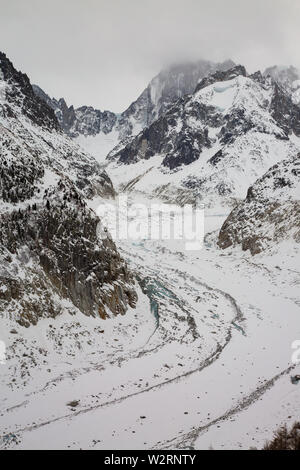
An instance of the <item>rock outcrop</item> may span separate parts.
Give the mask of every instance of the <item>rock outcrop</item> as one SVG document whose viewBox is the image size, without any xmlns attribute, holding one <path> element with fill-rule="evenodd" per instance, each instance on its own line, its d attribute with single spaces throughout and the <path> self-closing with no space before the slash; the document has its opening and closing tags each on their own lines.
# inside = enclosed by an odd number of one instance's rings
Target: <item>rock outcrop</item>
<svg viewBox="0 0 300 470">
<path fill-rule="evenodd" d="M 160 117 L 123 147 L 119 146 L 107 155 L 108 164 L 107 168 L 112 174 L 120 172 L 120 165 L 132 165 L 125 171 L 133 175 L 128 183 L 131 188 L 144 191 L 142 187 L 149 186 L 149 191 L 158 195 L 175 192 L 180 193 L 185 190 L 192 191 L 194 197 L 199 197 L 204 200 L 227 197 L 232 199 L 244 197 L 249 186 L 273 164 L 282 159 L 282 155 L 290 156 L 296 154 L 300 144 L 292 136 L 299 136 L 300 108 L 292 102 L 288 94 L 270 77 L 265 77 L 259 72 L 248 76 L 244 67 L 240 65 L 226 71 L 217 71 L 204 78 L 197 84 L 195 92 L 181 98 Z M 151 181 L 151 172 L 154 176 Z"/>
<path fill-rule="evenodd" d="M 57 185 L 48 187 L 32 204 L 30 199 L 26 201 L 26 207 L 3 212 L 1 216 L 0 229 L 0 254 L 1 260 L 0 281 L 2 288 L 0 292 L 0 311 L 24 326 L 36 323 L 41 317 L 54 317 L 62 312 L 61 304 L 56 298 L 67 299 L 84 314 L 91 316 L 100 316 L 103 320 L 110 315 L 124 314 L 129 306 L 135 307 L 136 296 L 133 286 L 133 278 L 109 236 L 99 241 L 97 235 L 98 217 L 88 208 L 84 200 L 67 178 L 58 178 Z M 20 165 L 14 175 L 15 179 L 23 177 Z M 41 182 L 41 174 L 36 174 L 35 183 Z M 11 202 L 15 201 L 15 194 L 11 194 Z"/>
<path fill-rule="evenodd" d="M 249 188 L 246 199 L 235 207 L 224 223 L 219 234 L 218 245 L 224 249 L 233 246 L 240 245 L 243 250 L 249 250 L 254 255 L 279 242 L 286 239 L 292 239 L 299 243 L 300 239 L 300 153 L 293 157 L 282 161 L 271 168 Z"/>
<path fill-rule="evenodd" d="M 136 300 L 134 280 L 109 235 L 99 238 L 96 231 L 101 222 L 94 212 L 88 208 L 87 200 L 97 196 L 100 202 L 103 197 L 113 198 L 115 194 L 111 181 L 92 157 L 86 154 L 68 137 L 61 130 L 54 112 L 45 101 L 36 96 L 26 75 L 16 71 L 5 55 L 1 53 L 0 68 L 0 281 L 0 315 L 9 317 L 24 326 L 37 323 L 40 318 L 54 317 L 63 312 L 80 310 L 85 315 L 98 316 L 104 319 L 110 316 L 125 313 L 129 306 L 134 308 Z"/>
<path fill-rule="evenodd" d="M 68 106 L 63 97 L 58 100 L 51 98 L 37 85 L 33 85 L 33 88 L 35 95 L 42 99 L 54 112 L 60 126 L 65 133 L 71 137 L 78 137 L 78 135 L 93 136 L 101 132 L 107 134 L 112 130 L 116 122 L 117 118 L 116 114 L 109 111 L 101 111 L 90 106 L 84 106 L 74 109 L 74 105 Z"/>
<path fill-rule="evenodd" d="M 287 93 L 291 96 L 292 101 L 296 104 L 300 105 L 300 71 L 293 66 L 285 67 L 287 66 L 273 66 L 266 69 L 263 74 L 265 77 L 269 76 L 280 85 L 280 86 L 284 88 Z"/>
<path fill-rule="evenodd" d="M 43 100 L 36 96 L 30 83 L 28 76 L 21 72 L 16 70 L 11 62 L 4 53 L 0 52 L 0 80 L 5 82 L 8 85 L 5 90 L 6 102 L 1 104 L 3 116 L 13 117 L 14 113 L 10 105 L 19 107 L 24 115 L 28 117 L 33 123 L 39 126 L 42 126 L 50 130 L 53 129 L 58 130 L 59 126 L 58 122 L 53 111 Z"/>
</svg>

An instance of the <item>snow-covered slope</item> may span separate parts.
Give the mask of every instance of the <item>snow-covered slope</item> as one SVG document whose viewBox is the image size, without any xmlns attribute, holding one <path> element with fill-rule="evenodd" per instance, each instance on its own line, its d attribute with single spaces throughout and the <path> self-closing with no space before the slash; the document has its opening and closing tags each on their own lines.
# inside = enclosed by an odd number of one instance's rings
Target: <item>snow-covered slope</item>
<svg viewBox="0 0 300 470">
<path fill-rule="evenodd" d="M 212 239 L 227 214 L 223 212 L 207 211 L 205 222 L 205 243 L 201 251 L 186 251 L 177 243 L 167 240 L 122 240 L 119 245 L 123 255 L 142 280 L 143 291 L 148 293 L 151 302 L 138 291 L 139 299 L 136 309 L 107 321 L 85 316 L 78 313 L 40 321 L 36 327 L 26 329 L 0 318 L 0 329 L 7 344 L 7 364 L 2 366 L 0 378 L 0 448 L 37 449 L 182 449 L 249 449 L 250 445 L 261 449 L 274 428 L 284 423 L 291 424 L 299 412 L 300 398 L 298 387 L 292 384 L 290 377 L 300 373 L 300 365 L 291 364 L 291 344 L 299 335 L 299 249 L 289 247 L 281 256 L 257 255 L 254 261 L 248 251 L 218 249 Z"/>
<path fill-rule="evenodd" d="M 264 253 L 257 254 L 254 262 L 249 251 L 221 249 L 216 244 L 220 227 L 228 215 L 228 208 L 207 209 L 205 213 L 205 236 L 202 250 L 186 251 L 181 240 L 117 240 L 118 250 L 110 239 L 95 240 L 95 227 L 98 220 L 93 211 L 104 194 L 112 194 L 109 178 L 101 175 L 98 165 L 72 142 L 57 131 L 57 121 L 52 110 L 34 98 L 29 82 L 21 88 L 2 76 L 0 81 L 1 107 L 1 135 L 0 310 L 0 335 L 6 346 L 5 364 L 0 361 L 0 448 L 149 449 L 248 448 L 253 445 L 261 448 L 273 429 L 282 423 L 291 422 L 299 412 L 299 391 L 291 381 L 300 366 L 291 362 L 291 344 L 299 335 L 299 244 L 293 244 L 274 256 Z M 261 76 L 246 77 L 243 68 L 223 76 L 219 74 L 199 84 L 196 93 L 179 101 L 177 106 L 147 129 L 147 142 L 142 143 L 135 163 L 110 161 L 109 166 L 120 183 L 145 192 L 159 187 L 162 195 L 185 198 L 193 180 L 197 189 L 202 176 L 204 188 L 223 199 L 224 192 L 213 185 L 232 181 L 237 195 L 266 167 L 297 149 L 297 122 L 288 98 Z M 287 188 L 295 195 L 293 165 L 285 174 L 280 163 L 279 185 L 261 183 L 258 191 L 283 195 Z M 128 198 L 130 214 L 138 202 L 151 205 L 153 200 L 133 192 Z M 166 154 L 145 155 L 160 143 Z M 117 202 L 110 199 L 108 219 L 113 219 Z M 134 285 L 123 258 L 140 281 Z M 144 224 L 150 222 L 145 214 L 140 217 Z"/>
<path fill-rule="evenodd" d="M 118 125 L 123 136 L 134 134 L 134 129 L 139 125 L 141 129 L 145 128 L 166 112 L 171 105 L 180 98 L 193 92 L 198 82 L 205 76 L 218 70 L 227 70 L 235 64 L 230 60 L 218 63 L 202 60 L 197 62 L 185 63 L 172 66 L 163 70 L 156 76 L 152 80 L 136 101 L 131 104 L 127 110 L 122 113 L 120 121 Z"/>
<path fill-rule="evenodd" d="M 290 239 L 300 243 L 300 153 L 284 160 L 272 167 L 249 188 L 246 199 L 235 207 L 224 223 L 220 231 L 218 244 L 222 249 L 234 245 L 241 245 L 243 250 L 250 250 L 252 254 L 256 254 L 268 247 L 283 240 Z"/>
<path fill-rule="evenodd" d="M 45 102 L 36 97 L 27 76 L 16 71 L 11 62 L 1 52 L 0 57 L 0 211 L 1 215 L 0 232 L 0 282 L 1 286 L 0 307 L 0 316 L 6 316 L 26 326 L 39 320 L 43 317 L 54 317 L 65 311 L 63 306 L 66 299 L 72 307 L 88 315 L 104 317 L 125 312 L 129 305 L 134 306 L 136 299 L 132 278 L 109 235 L 98 241 L 97 235 L 98 217 L 87 207 L 86 200 L 93 197 L 114 197 L 114 190 L 111 181 L 92 157 L 86 154 L 70 139 L 65 136 L 60 129 L 55 115 Z"/>
<path fill-rule="evenodd" d="M 273 66 L 267 68 L 264 72 L 264 76 L 270 76 L 277 82 L 284 87 L 286 91 L 290 94 L 294 103 L 300 105 L 300 71 L 293 66 Z"/>
<path fill-rule="evenodd" d="M 194 93 L 180 99 L 162 116 L 154 122 L 123 148 L 112 151 L 107 157 L 108 163 L 107 168 L 114 182 L 122 188 L 141 191 L 181 201 L 198 196 L 206 203 L 227 198 L 245 198 L 248 187 L 271 166 L 286 156 L 295 154 L 299 148 L 298 140 L 292 137 L 300 134 L 300 108 L 293 104 L 289 96 L 273 81 L 269 78 L 264 79 L 260 72 L 248 77 L 243 66 L 238 66 L 228 71 L 215 73 L 204 79 L 198 84 Z"/>
</svg>

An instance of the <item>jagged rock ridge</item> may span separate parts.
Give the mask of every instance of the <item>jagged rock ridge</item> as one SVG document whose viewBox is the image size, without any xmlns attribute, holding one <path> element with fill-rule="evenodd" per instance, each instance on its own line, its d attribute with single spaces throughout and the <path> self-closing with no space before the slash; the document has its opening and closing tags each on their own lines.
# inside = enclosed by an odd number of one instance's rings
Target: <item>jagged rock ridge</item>
<svg viewBox="0 0 300 470">
<path fill-rule="evenodd" d="M 165 112 L 177 99 L 192 92 L 200 79 L 213 71 L 229 69 L 235 64 L 229 60 L 219 63 L 201 60 L 193 63 L 188 63 L 172 66 L 160 72 L 149 84 L 137 99 L 125 111 L 118 115 L 109 111 L 101 111 L 90 106 L 85 106 L 75 109 L 72 105 L 68 106 L 63 98 L 58 100 L 52 99 L 37 85 L 33 86 L 34 92 L 53 109 L 62 129 L 73 138 L 80 136 L 95 136 L 100 133 L 107 135 L 114 130 L 119 137 L 114 141 L 114 145 L 136 134 L 149 125 Z M 85 141 L 81 139 L 83 146 Z"/>
<path fill-rule="evenodd" d="M 121 175 L 122 164 L 130 165 L 129 173 L 132 177 L 127 184 L 133 189 L 152 192 L 159 195 L 168 194 L 175 195 L 189 189 L 196 195 L 205 198 L 244 197 L 248 187 L 273 164 L 282 159 L 282 155 L 292 155 L 298 150 L 300 131 L 300 108 L 293 103 L 286 91 L 269 77 L 264 77 L 259 72 L 248 76 L 244 67 L 237 66 L 227 71 L 218 71 L 204 78 L 197 84 L 195 92 L 180 99 L 158 119 L 145 129 L 123 148 L 114 149 L 107 157 L 109 162 L 107 167 L 114 177 Z"/>
<path fill-rule="evenodd" d="M 252 255 L 259 253 L 270 245 L 286 239 L 292 239 L 299 243 L 300 239 L 300 152 L 293 157 L 284 160 L 272 167 L 249 188 L 246 199 L 232 211 L 224 223 L 219 234 L 218 243 L 220 247 L 224 249 L 231 246 L 240 245 L 243 250 L 250 250 Z"/>
<path fill-rule="evenodd" d="M 28 77 L 16 71 L 5 55 L 1 53 L 0 72 L 0 210 L 1 214 L 0 231 L 0 314 L 8 316 L 26 327 L 44 317 L 53 317 L 67 310 L 105 318 L 114 314 L 124 314 L 129 306 L 135 306 L 136 297 L 133 278 L 109 236 L 98 239 L 97 230 L 100 220 L 87 205 L 87 199 L 93 197 L 114 197 L 114 190 L 110 180 L 93 158 L 87 155 L 70 139 L 63 134 L 53 111 L 47 104 L 33 93 Z"/>
</svg>

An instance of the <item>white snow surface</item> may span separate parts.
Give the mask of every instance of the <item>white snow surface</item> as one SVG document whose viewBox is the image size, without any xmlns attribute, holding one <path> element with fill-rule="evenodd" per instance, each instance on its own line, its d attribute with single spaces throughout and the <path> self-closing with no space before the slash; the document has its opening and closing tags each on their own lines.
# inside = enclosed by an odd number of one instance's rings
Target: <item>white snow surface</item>
<svg viewBox="0 0 300 470">
<path fill-rule="evenodd" d="M 211 104 L 226 113 L 236 104 L 245 105 L 258 125 L 261 119 L 268 132 L 253 131 L 239 137 L 232 146 L 228 146 L 221 164 L 216 170 L 206 162 L 220 149 L 218 141 L 195 162 L 172 172 L 161 166 L 163 154 L 128 166 L 109 163 L 108 170 L 117 187 L 128 191 L 131 201 L 149 205 L 154 195 L 175 197 L 179 190 L 186 191 L 183 182 L 206 174 L 208 201 L 214 198 L 214 205 L 206 203 L 204 247 L 199 251 L 186 251 L 182 241 L 171 242 L 167 240 L 116 240 L 120 251 L 130 267 L 142 281 L 143 289 L 136 283 L 138 304 L 124 315 L 104 320 L 85 316 L 77 310 L 74 316 L 74 305 L 57 295 L 56 301 L 65 312 L 54 319 L 41 319 L 37 325 L 24 328 L 8 316 L 0 318 L 0 340 L 6 344 L 6 362 L 0 365 L 0 448 L 33 449 L 176 449 L 223 449 L 248 449 L 253 446 L 261 448 L 277 427 L 284 423 L 290 425 L 299 418 L 300 400 L 300 385 L 291 384 L 291 376 L 300 373 L 300 365 L 292 363 L 292 342 L 300 339 L 299 246 L 288 239 L 254 257 L 238 248 L 222 250 L 216 246 L 217 234 L 231 209 L 209 193 L 220 180 L 232 187 L 236 197 L 245 197 L 247 188 L 272 165 L 299 150 L 299 140 L 294 136 L 285 141 L 275 138 L 275 123 L 265 117 L 258 101 L 270 99 L 268 93 L 261 92 L 253 109 L 248 102 L 248 81 L 240 77 L 231 84 L 213 85 L 211 89 L 200 90 L 195 98 Z M 40 184 L 43 189 L 56 182 L 58 170 L 76 181 L 77 171 L 72 169 L 72 156 L 78 147 L 64 136 L 42 130 L 30 125 L 27 119 L 20 117 L 19 126 L 3 121 L 2 135 L 12 132 L 14 142 L 28 140 L 30 150 L 38 150 L 44 163 L 50 160 L 57 171 L 47 170 Z M 101 162 L 107 148 L 113 143 L 103 137 L 98 141 L 87 138 L 84 142 Z M 17 276 L 25 276 L 24 263 L 15 255 L 11 264 Z M 81 162 L 92 165 L 94 160 L 82 153 Z M 101 201 L 97 198 L 89 203 L 94 211 Z M 0 283 L 0 292 L 5 295 L 4 283 Z"/>
<path fill-rule="evenodd" d="M 0 323 L 8 353 L 6 365 L 0 367 L 0 403 L 2 447 L 27 449 L 62 448 L 125 449 L 210 448 L 261 448 L 276 427 L 283 423 L 290 424 L 299 417 L 300 388 L 290 382 L 290 376 L 300 372 L 300 366 L 291 364 L 292 342 L 300 338 L 299 307 L 299 291 L 300 275 L 297 260 L 299 248 L 287 241 L 265 253 L 254 257 L 237 249 L 221 251 L 216 245 L 217 232 L 228 213 L 223 207 L 206 210 L 204 248 L 199 251 L 185 251 L 181 241 L 126 240 L 117 242 L 123 256 L 142 279 L 147 279 L 152 293 L 152 302 L 140 289 L 138 307 L 125 315 L 106 320 L 87 318 L 79 313 L 74 316 L 66 313 L 55 320 L 43 320 L 28 330 L 2 318 Z M 144 196 L 131 195 L 131 202 L 148 202 Z M 95 199 L 90 205 L 96 210 L 100 199 Z M 153 306 L 158 306 L 159 319 L 154 315 Z M 18 333 L 11 333 L 13 327 Z"/>
</svg>

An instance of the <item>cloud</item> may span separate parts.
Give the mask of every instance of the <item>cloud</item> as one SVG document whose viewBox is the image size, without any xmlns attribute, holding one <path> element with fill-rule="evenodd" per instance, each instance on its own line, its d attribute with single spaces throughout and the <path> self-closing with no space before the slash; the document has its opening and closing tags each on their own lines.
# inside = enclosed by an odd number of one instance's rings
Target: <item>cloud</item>
<svg viewBox="0 0 300 470">
<path fill-rule="evenodd" d="M 251 72 L 275 64 L 293 64 L 300 68 L 300 60 L 298 50 L 300 39 L 298 20 L 300 16 L 300 0 L 184 0 L 42 0 L 10 1 L 0 0 L 1 15 L 0 20 L 0 31 L 1 49 L 13 60 L 16 66 L 26 72 L 34 83 L 38 84 L 54 97 L 64 96 L 68 102 L 75 105 L 90 104 L 101 109 L 110 109 L 118 112 L 124 110 L 138 95 L 154 75 L 164 66 L 174 61 L 199 59 L 222 60 L 229 58 L 244 64 Z"/>
</svg>

